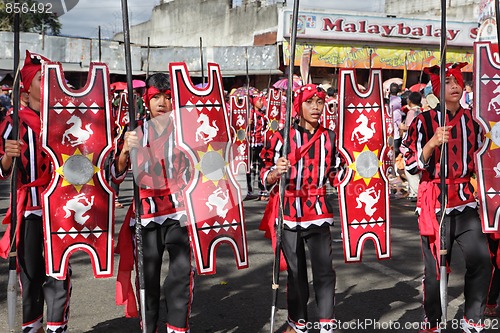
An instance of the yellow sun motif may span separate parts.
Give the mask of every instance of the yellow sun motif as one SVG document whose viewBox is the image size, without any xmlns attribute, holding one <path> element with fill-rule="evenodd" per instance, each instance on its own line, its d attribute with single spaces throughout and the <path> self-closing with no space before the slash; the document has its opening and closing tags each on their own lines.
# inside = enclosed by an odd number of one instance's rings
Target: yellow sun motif
<svg viewBox="0 0 500 333">
<path fill-rule="evenodd" d="M 209 144 L 206 152 L 198 151 L 199 158 L 199 162 L 195 165 L 195 169 L 202 173 L 202 184 L 208 181 L 212 181 L 217 187 L 219 180 L 226 179 L 226 168 L 228 164 L 224 159 L 222 149 L 215 151 L 211 145 Z"/>
<path fill-rule="evenodd" d="M 355 171 L 354 182 L 362 178 L 367 186 L 373 178 L 380 178 L 379 167 L 383 164 L 378 158 L 378 150 L 370 151 L 366 144 L 361 152 L 353 152 L 354 158 L 354 162 L 349 165 L 349 169 L 350 168 Z"/>
<path fill-rule="evenodd" d="M 56 173 L 62 176 L 63 180 L 61 186 L 63 187 L 73 185 L 79 193 L 84 184 L 94 186 L 93 175 L 97 173 L 100 169 L 96 166 L 92 164 L 93 154 L 83 155 L 77 147 L 73 155 L 60 154 L 64 163 L 60 167 L 56 169 Z"/>
<path fill-rule="evenodd" d="M 491 147 L 490 145 L 491 150 L 494 150 L 500 148 L 500 145 L 498 141 L 498 135 L 494 136 L 493 134 L 497 134 L 499 133 L 498 128 L 500 125 L 500 123 L 498 122 L 491 122 L 490 120 L 490 127 L 492 130 L 485 134 L 485 137 L 489 138 L 491 141 Z"/>
</svg>

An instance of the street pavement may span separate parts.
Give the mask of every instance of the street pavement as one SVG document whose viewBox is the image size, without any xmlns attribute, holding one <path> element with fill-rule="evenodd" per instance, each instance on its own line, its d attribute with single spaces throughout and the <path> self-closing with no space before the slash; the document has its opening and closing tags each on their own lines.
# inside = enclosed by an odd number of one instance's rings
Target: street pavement
<svg viewBox="0 0 500 333">
<path fill-rule="evenodd" d="M 418 332 L 416 326 L 422 319 L 423 314 L 421 306 L 422 294 L 421 282 L 423 269 L 417 223 L 414 213 L 414 203 L 403 199 L 393 199 L 391 203 L 391 215 L 392 259 L 377 261 L 373 243 L 366 242 L 361 263 L 344 264 L 339 221 L 336 213 L 336 224 L 332 229 L 335 258 L 334 265 L 337 274 L 336 297 L 336 316 L 339 332 Z M 192 333 L 262 333 L 270 331 L 272 265 L 273 255 L 270 242 L 258 228 L 266 203 L 255 199 L 244 200 L 249 254 L 249 269 L 237 270 L 231 248 L 223 243 L 217 250 L 217 274 L 196 277 L 194 297 L 190 322 Z M 69 323 L 70 333 L 93 332 L 97 333 L 140 332 L 138 318 L 125 318 L 123 308 L 115 305 L 115 278 L 101 279 L 94 279 L 89 256 L 84 252 L 76 252 L 70 259 L 73 271 L 72 284 L 71 313 Z M 448 328 L 442 332 L 460 332 L 455 326 L 463 315 L 463 281 L 464 271 L 460 250 L 455 250 L 449 284 Z M 8 332 L 6 295 L 8 264 L 6 260 L 0 260 L 0 332 Z M 286 272 L 281 272 L 277 311 L 275 323 L 275 332 L 283 332 L 287 315 L 285 300 L 286 294 Z M 4 216 L 9 204 L 9 182 L 0 181 L 0 219 Z M 132 199 L 132 186 L 130 179 L 123 183 L 120 189 L 120 201 L 127 207 Z M 312 281 L 309 304 L 311 332 L 318 332 Z M 116 209 L 115 240 L 125 214 L 126 208 Z M 115 255 L 115 277 L 119 262 Z M 3 224 L 0 228 L 0 236 L 6 230 Z M 165 329 L 162 324 L 158 332 L 163 333 Z M 16 319 L 20 321 L 20 307 Z M 165 258 L 165 274 L 167 269 L 167 258 Z"/>
</svg>

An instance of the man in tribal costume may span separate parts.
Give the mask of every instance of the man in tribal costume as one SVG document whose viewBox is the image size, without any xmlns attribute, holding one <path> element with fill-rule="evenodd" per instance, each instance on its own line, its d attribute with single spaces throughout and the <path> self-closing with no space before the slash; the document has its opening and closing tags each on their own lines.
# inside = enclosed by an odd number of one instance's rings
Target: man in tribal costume
<svg viewBox="0 0 500 333">
<path fill-rule="evenodd" d="M 135 177 L 139 190 L 141 202 L 139 213 L 136 208 L 134 214 L 139 214 L 142 226 L 145 290 L 146 318 L 140 318 L 146 322 L 147 332 L 154 333 L 158 329 L 161 289 L 160 279 L 163 253 L 167 249 L 169 256 L 169 272 L 163 284 L 163 295 L 165 299 L 167 311 L 166 329 L 168 333 L 190 332 L 188 321 L 191 307 L 194 272 L 191 265 L 191 251 L 188 233 L 185 223 L 187 219 L 182 191 L 190 177 L 189 170 L 189 159 L 176 148 L 169 75 L 158 72 L 147 79 L 144 100 L 149 111 L 148 117 L 134 130 L 126 132 L 119 145 L 112 173 L 117 181 L 123 180 L 130 165 L 130 149 L 137 149 L 137 162 L 134 166 Z M 120 232 L 118 247 L 121 261 L 129 261 L 134 255 L 132 251 L 132 238 L 135 222 L 130 209 Z M 122 286 L 127 286 L 124 293 L 131 292 L 130 277 L 120 267 L 117 279 Z"/>
<path fill-rule="evenodd" d="M 446 168 L 447 201 L 445 211 L 447 255 L 447 266 L 451 260 L 452 247 L 455 241 L 463 252 L 466 268 L 464 294 L 465 299 L 464 314 L 461 324 L 462 332 L 481 332 L 484 327 L 484 311 L 492 269 L 486 236 L 482 231 L 481 223 L 477 210 L 477 203 L 474 196 L 474 189 L 470 180 L 475 171 L 474 154 L 482 142 L 478 124 L 473 120 L 471 111 L 461 108 L 460 101 L 464 87 L 461 69 L 467 63 L 446 64 L 446 83 L 445 87 L 446 121 L 443 127 L 439 121 L 444 103 L 439 104 L 435 109 L 419 114 L 411 124 L 404 145 L 409 149 L 406 153 L 406 169 L 414 175 L 420 171 L 422 175 L 418 191 L 417 207 L 418 219 L 425 270 L 423 283 L 425 320 L 421 332 L 441 332 L 441 316 L 439 269 L 440 245 L 440 228 L 436 215 L 442 208 L 440 204 L 440 157 L 443 143 L 447 143 L 448 162 Z M 440 96 L 440 87 L 439 66 L 424 69 L 430 75 L 434 96 Z"/>
<path fill-rule="evenodd" d="M 264 96 L 260 93 L 253 96 L 249 96 L 249 101 L 251 106 L 249 120 L 249 129 L 250 133 L 249 137 L 249 141 L 251 160 L 251 166 L 250 164 L 251 172 L 247 176 L 247 180 L 249 184 L 249 191 L 252 192 L 252 175 L 254 175 L 256 171 L 262 169 L 263 164 L 260 156 L 264 143 L 264 132 L 266 124 L 266 119 L 264 107 Z M 267 194 L 263 185 L 259 182 L 258 182 L 259 192 L 258 200 L 267 200 Z"/>
<path fill-rule="evenodd" d="M 47 332 L 54 332 L 63 333 L 67 331 L 71 285 L 70 281 L 71 271 L 69 267 L 65 280 L 58 280 L 46 275 L 44 252 L 44 239 L 42 215 L 42 194 L 51 180 L 51 166 L 49 156 L 42 150 L 41 141 L 40 97 L 41 93 L 41 65 L 43 61 L 49 61 L 45 57 L 26 51 L 26 58 L 21 73 L 24 86 L 28 93 L 29 99 L 28 106 L 19 109 L 19 139 L 11 137 L 12 129 L 12 119 L 10 114 L 0 126 L 0 179 L 6 179 L 11 175 L 13 159 L 18 158 L 16 187 L 18 192 L 17 212 L 9 212 L 5 217 L 10 221 L 10 214 L 17 214 L 17 220 L 20 225 L 16 231 L 19 277 L 22 293 L 23 333 L 44 332 L 43 323 L 44 302 L 47 306 Z M 0 256 L 6 258 L 10 249 L 10 235 L 8 229 L 0 245 Z"/>
<path fill-rule="evenodd" d="M 280 130 L 273 135 L 261 153 L 264 164 L 261 174 L 262 183 L 271 191 L 271 197 L 261 224 L 261 230 L 265 230 L 273 236 L 275 232 L 275 225 L 279 207 L 278 181 L 282 174 L 286 174 L 286 189 L 282 206 L 284 228 L 282 236 L 282 248 L 288 272 L 287 286 L 288 326 L 286 332 L 307 332 L 308 322 L 307 306 L 309 295 L 309 285 L 307 279 L 306 244 L 309 250 L 313 277 L 313 283 L 318 310 L 321 333 L 333 333 L 336 277 L 332 262 L 333 258 L 332 242 L 330 227 L 333 223 L 333 211 L 327 202 L 326 191 L 327 182 L 333 184 L 336 155 L 335 138 L 334 132 L 323 127 L 320 123 L 326 95 L 322 89 L 312 84 L 297 88 L 294 95 L 294 111 L 300 117 L 292 125 L 289 135 L 290 145 L 288 152 L 282 152 L 284 131 Z"/>
</svg>

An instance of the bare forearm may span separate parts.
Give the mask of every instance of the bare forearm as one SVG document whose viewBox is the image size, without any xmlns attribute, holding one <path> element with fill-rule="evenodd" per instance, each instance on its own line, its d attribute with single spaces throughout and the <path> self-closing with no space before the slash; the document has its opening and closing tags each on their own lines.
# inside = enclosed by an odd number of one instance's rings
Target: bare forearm
<svg viewBox="0 0 500 333">
<path fill-rule="evenodd" d="M 271 185 L 277 182 L 280 177 L 280 175 L 277 169 L 270 171 L 267 175 L 266 179 L 266 183 L 269 185 Z"/>
<path fill-rule="evenodd" d="M 116 172 L 119 174 L 123 173 L 128 167 L 129 157 L 129 152 L 121 151 L 118 159 L 116 165 Z"/>
<path fill-rule="evenodd" d="M 7 173 L 10 169 L 12 165 L 13 161 L 14 160 L 10 157 L 6 155 L 4 155 L 0 160 L 0 165 L 2 169 L 3 173 Z"/>
<path fill-rule="evenodd" d="M 433 143 L 432 140 L 429 140 L 424 146 L 422 150 L 423 162 L 426 163 L 428 162 L 430 158 L 433 154 L 436 147 Z"/>
</svg>

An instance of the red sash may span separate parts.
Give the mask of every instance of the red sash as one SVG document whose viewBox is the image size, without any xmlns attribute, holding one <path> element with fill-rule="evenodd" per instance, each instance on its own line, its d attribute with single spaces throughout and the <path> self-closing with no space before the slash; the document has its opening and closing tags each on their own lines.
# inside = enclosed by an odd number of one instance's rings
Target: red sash
<svg viewBox="0 0 500 333">
<path fill-rule="evenodd" d="M 440 240 L 439 223 L 436 216 L 436 208 L 439 208 L 438 201 L 439 189 L 438 184 L 440 183 L 440 179 L 434 179 L 430 180 L 424 180 L 419 184 L 418 194 L 420 209 L 420 214 L 418 218 L 418 222 L 420 233 L 423 236 L 429 237 L 430 248 L 433 255 L 439 268 L 440 262 L 440 257 L 439 253 L 440 249 Z M 457 183 L 466 183 L 470 181 L 469 177 L 464 178 L 452 179 L 446 179 L 446 185 L 453 185 Z M 442 208 L 441 214 L 445 214 Z M 437 269 L 438 275 L 439 278 L 439 269 Z"/>
<path fill-rule="evenodd" d="M 20 227 L 24 213 L 26 209 L 26 205 L 27 193 L 30 188 L 35 187 L 46 186 L 50 182 L 51 176 L 49 172 L 43 174 L 40 178 L 30 183 L 23 185 L 17 189 L 17 194 L 16 213 L 17 217 L 16 238 L 16 249 L 18 244 L 19 240 Z M 7 228 L 4 235 L 0 241 L 0 257 L 7 259 L 10 249 L 11 239 L 10 235 L 11 223 L 11 206 L 9 206 L 8 210 L 2 224 L 8 224 Z"/>
<path fill-rule="evenodd" d="M 133 205 L 130 205 L 119 233 L 118 241 L 115 249 L 115 253 L 120 255 L 117 277 L 115 292 L 115 301 L 117 305 L 125 305 L 125 315 L 127 318 L 134 317 L 138 317 L 138 310 L 135 296 L 131 280 L 131 273 L 134 267 L 134 245 L 132 239 L 133 236 L 130 227 L 130 220 L 133 216 Z"/>
<path fill-rule="evenodd" d="M 43 173 L 40 178 L 30 183 L 22 185 L 17 189 L 16 213 L 17 217 L 16 238 L 16 249 L 19 241 L 20 224 L 21 225 L 23 216 L 26 209 L 26 199 L 28 190 L 32 187 L 36 187 L 45 186 L 49 184 L 51 176 L 47 169 L 47 172 Z M 4 235 L 0 241 L 0 257 L 7 259 L 10 252 L 11 242 L 11 205 L 10 205 L 2 223 L 3 224 L 8 224 Z M 41 129 L 41 120 L 39 115 L 34 111 L 29 108 L 22 108 L 19 112 L 19 116 L 20 120 L 28 125 L 35 133 L 39 134 Z"/>
</svg>

